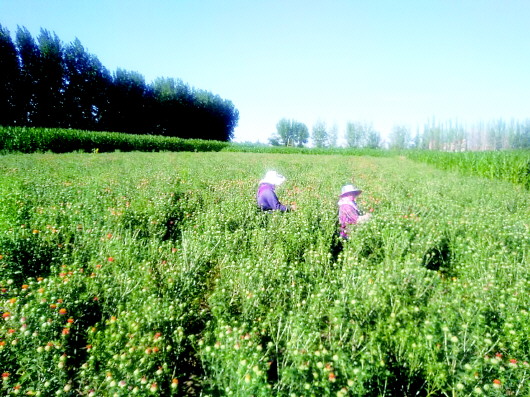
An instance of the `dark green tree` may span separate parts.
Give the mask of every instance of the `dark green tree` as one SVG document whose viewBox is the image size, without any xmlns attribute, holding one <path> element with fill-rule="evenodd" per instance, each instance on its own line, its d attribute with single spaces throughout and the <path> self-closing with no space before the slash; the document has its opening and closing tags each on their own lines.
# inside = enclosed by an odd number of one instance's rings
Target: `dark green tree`
<svg viewBox="0 0 530 397">
<path fill-rule="evenodd" d="M 110 98 L 108 123 L 109 128 L 113 131 L 119 131 L 131 133 L 150 133 L 151 115 L 148 101 L 150 94 L 153 98 L 150 88 L 146 86 L 144 77 L 139 73 L 118 68 L 114 75 L 113 84 L 109 90 Z"/>
<path fill-rule="evenodd" d="M 194 97 L 195 109 L 198 110 L 197 116 L 193 122 L 203 139 L 226 141 L 232 139 L 232 132 L 236 125 L 239 117 L 238 113 L 231 101 L 224 100 L 218 96 L 204 90 L 194 90 Z"/>
<path fill-rule="evenodd" d="M 9 31 L 0 25 L 0 125 L 13 125 L 20 124 L 21 120 L 21 114 L 19 114 L 20 105 L 18 97 L 18 86 L 20 79 L 20 73 L 16 48 L 11 38 Z"/>
<path fill-rule="evenodd" d="M 95 56 L 86 52 L 78 39 L 65 47 L 56 35 L 41 29 L 37 44 L 27 29 L 21 27 L 17 28 L 15 44 L 11 40 L 9 32 L 0 25 L 0 124 L 11 125 L 78 128 L 83 129 L 116 131 L 132 133 L 155 133 L 186 138 L 212 139 L 226 141 L 232 139 L 234 130 L 239 120 L 239 113 L 232 102 L 204 90 L 190 88 L 180 80 L 168 79 L 157 79 L 153 85 L 148 85 L 140 73 L 119 69 L 112 75 L 107 71 Z M 299 141 L 303 142 L 304 136 L 303 131 L 297 135 Z"/>
<path fill-rule="evenodd" d="M 51 34 L 48 30 L 41 29 L 38 39 L 38 47 L 40 56 L 37 83 L 37 96 L 38 100 L 34 124 L 47 127 L 56 127 L 65 125 L 65 119 L 63 106 L 65 82 L 65 72 L 64 68 L 62 44 L 56 34 Z"/>
<path fill-rule="evenodd" d="M 23 114 L 21 122 L 22 125 L 36 125 L 38 109 L 40 104 L 40 99 L 38 96 L 38 86 L 40 78 L 40 55 L 39 50 L 34 40 L 29 31 L 25 28 L 18 27 L 16 34 L 16 45 L 20 61 L 21 78 L 19 86 L 20 104 L 21 113 Z"/>
<path fill-rule="evenodd" d="M 73 42 L 66 46 L 64 50 L 64 60 L 66 72 L 66 78 L 64 98 L 65 105 L 66 123 L 66 127 L 94 130 L 101 130 L 105 129 L 106 116 L 109 111 L 108 90 L 112 83 L 111 75 L 103 66 L 96 56 L 88 53 L 82 45 L 80 41 L 76 38 Z"/>
<path fill-rule="evenodd" d="M 181 109 L 179 95 L 184 97 L 182 101 L 186 103 L 191 102 L 187 99 L 188 93 L 188 87 L 184 85 L 181 81 L 170 78 L 156 78 L 151 86 L 156 102 L 155 108 L 153 109 L 154 119 L 153 128 L 155 133 L 162 135 L 172 135 L 176 132 L 174 127 L 178 125 L 178 120 L 182 117 L 179 111 Z M 181 85 L 186 88 L 183 93 L 179 92 Z"/>
<path fill-rule="evenodd" d="M 239 118 L 239 113 L 231 101 L 225 100 L 205 90 L 192 89 L 181 81 L 170 78 L 158 78 L 152 83 L 151 88 L 156 99 L 154 125 L 157 132 L 164 135 L 192 138 L 199 136 L 203 139 L 209 139 L 225 141 L 232 139 L 234 129 L 237 125 Z"/>
</svg>

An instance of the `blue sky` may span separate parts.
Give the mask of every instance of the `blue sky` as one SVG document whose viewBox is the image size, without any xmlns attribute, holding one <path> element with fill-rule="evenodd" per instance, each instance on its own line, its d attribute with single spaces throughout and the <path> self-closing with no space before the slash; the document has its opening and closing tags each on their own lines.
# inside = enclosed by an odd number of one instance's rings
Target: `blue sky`
<svg viewBox="0 0 530 397">
<path fill-rule="evenodd" d="M 41 28 L 54 32 L 66 44 L 76 38 L 112 72 L 119 68 L 141 73 L 148 83 L 158 77 L 175 77 L 194 87 L 207 90 L 233 102 L 240 113 L 240 122 L 234 133 L 237 141 L 266 141 L 276 130 L 276 124 L 283 117 L 306 123 L 310 131 L 317 120 L 324 121 L 329 128 L 335 124 L 341 137 L 348 121 L 370 123 L 384 136 L 396 125 L 406 125 L 414 132 L 431 119 L 471 124 L 498 119 L 523 120 L 530 118 L 530 3 L 526 0 L 355 0 L 302 1 L 200 0 L 92 0 L 88 1 L 44 0 L 0 0 L 0 24 L 10 30 L 13 39 L 18 25 L 26 27 L 36 39 Z"/>
</svg>

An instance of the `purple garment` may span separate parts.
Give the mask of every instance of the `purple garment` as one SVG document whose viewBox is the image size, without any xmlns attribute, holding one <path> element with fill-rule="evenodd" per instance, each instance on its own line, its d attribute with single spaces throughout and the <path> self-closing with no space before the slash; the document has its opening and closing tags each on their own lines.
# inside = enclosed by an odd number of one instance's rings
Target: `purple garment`
<svg viewBox="0 0 530 397">
<path fill-rule="evenodd" d="M 280 203 L 276 195 L 274 185 L 266 183 L 259 184 L 257 195 L 257 203 L 260 208 L 265 211 L 274 210 L 287 211 L 288 207 Z"/>
<path fill-rule="evenodd" d="M 339 207 L 339 216 L 340 232 L 340 236 L 346 239 L 348 238 L 349 226 L 357 223 L 360 213 L 355 201 L 348 198 L 341 198 L 338 203 Z"/>
</svg>

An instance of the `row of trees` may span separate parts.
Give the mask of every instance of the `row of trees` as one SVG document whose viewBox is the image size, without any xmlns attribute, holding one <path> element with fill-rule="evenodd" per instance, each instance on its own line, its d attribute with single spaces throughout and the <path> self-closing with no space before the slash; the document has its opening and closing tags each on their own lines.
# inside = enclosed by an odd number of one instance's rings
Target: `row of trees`
<svg viewBox="0 0 530 397">
<path fill-rule="evenodd" d="M 231 139 L 240 116 L 233 103 L 207 91 L 191 88 L 181 81 L 170 78 L 157 78 L 152 84 L 146 84 L 144 77 L 139 73 L 120 69 L 111 74 L 101 63 L 96 56 L 87 52 L 78 39 L 64 45 L 55 34 L 43 29 L 35 41 L 26 28 L 18 27 L 14 42 L 8 30 L 0 25 L 0 125 L 73 128 L 100 131 L 116 131 L 140 134 L 150 134 L 226 141 Z"/>
<path fill-rule="evenodd" d="M 309 137 L 309 131 L 306 125 L 300 122 L 294 120 L 284 119 L 286 118 L 280 120 L 277 124 L 277 132 L 270 139 L 270 143 L 274 146 L 295 146 L 300 147 L 304 146 L 307 142 Z"/>
<path fill-rule="evenodd" d="M 499 120 L 467 126 L 452 122 L 442 123 L 431 122 L 425 125 L 423 131 L 419 138 L 415 139 L 415 145 L 423 149 L 429 149 L 449 151 L 482 150 L 521 149 L 530 149 L 530 120 L 505 122 L 501 119 Z"/>
<path fill-rule="evenodd" d="M 320 120 L 315 123 L 310 134 L 308 127 L 304 124 L 295 120 L 291 120 L 284 118 L 279 121 L 276 127 L 277 131 L 269 139 L 269 143 L 274 146 L 293 146 L 302 147 L 307 144 L 310 136 L 314 147 L 336 147 L 338 138 L 338 129 L 336 125 L 328 129 L 325 122 Z M 346 133 L 345 135 L 347 146 L 357 148 L 380 148 L 382 144 L 382 139 L 380 134 L 369 124 L 349 122 L 346 127 Z"/>
<path fill-rule="evenodd" d="M 412 148 L 451 151 L 517 149 L 530 148 L 530 120 L 519 122 L 514 121 L 507 123 L 501 119 L 493 122 L 476 124 L 471 127 L 452 122 L 442 123 L 430 122 L 424 125 L 422 132 L 418 130 L 413 133 L 407 126 L 395 125 L 385 140 L 370 123 L 352 122 L 347 122 L 344 137 L 345 146 L 353 148 L 371 148 L 408 149 Z M 313 147 L 337 147 L 337 126 L 327 127 L 324 121 L 318 121 L 313 125 L 311 135 L 305 124 L 292 120 L 282 119 L 277 125 L 277 131 L 268 141 L 273 145 L 296 146 L 304 146 L 311 137 Z"/>
</svg>

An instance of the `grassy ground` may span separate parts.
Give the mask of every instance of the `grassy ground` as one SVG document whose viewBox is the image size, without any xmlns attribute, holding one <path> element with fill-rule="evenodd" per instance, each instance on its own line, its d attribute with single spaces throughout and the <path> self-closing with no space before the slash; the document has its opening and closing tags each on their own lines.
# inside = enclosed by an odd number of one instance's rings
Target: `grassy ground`
<svg viewBox="0 0 530 397">
<path fill-rule="evenodd" d="M 530 202 L 528 190 L 509 183 L 443 171 L 399 157 L 388 158 L 217 152 L 213 153 L 138 153 L 6 155 L 0 158 L 0 311 L 0 368 L 4 393 L 83 395 L 173 394 L 178 395 L 402 395 L 529 395 L 530 321 L 527 301 L 530 285 L 528 270 Z M 360 202 L 364 211 L 373 211 L 372 221 L 355 229 L 351 240 L 341 243 L 336 238 L 337 198 L 341 185 L 353 182 L 364 190 Z M 255 192 L 259 180 L 268 169 L 276 169 L 288 178 L 277 192 L 281 202 L 298 206 L 295 212 L 264 214 L 255 209 Z"/>
</svg>

